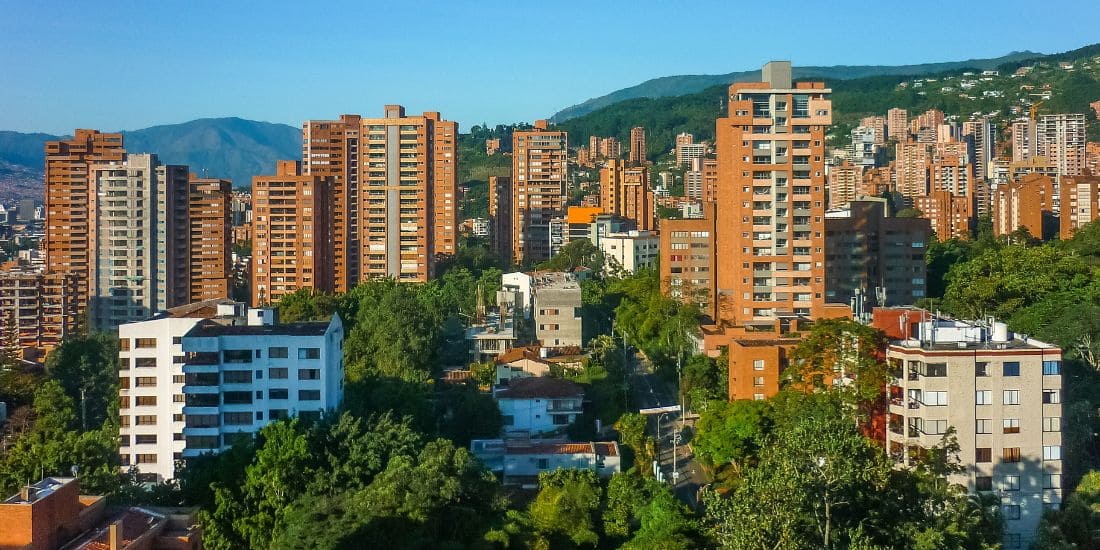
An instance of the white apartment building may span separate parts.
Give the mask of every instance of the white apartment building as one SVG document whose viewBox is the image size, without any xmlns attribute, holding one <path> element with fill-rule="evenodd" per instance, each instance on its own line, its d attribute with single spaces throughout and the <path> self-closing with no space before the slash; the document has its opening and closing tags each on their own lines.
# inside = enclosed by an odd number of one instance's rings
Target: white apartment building
<svg viewBox="0 0 1100 550">
<path fill-rule="evenodd" d="M 633 230 L 628 232 L 607 234 L 600 240 L 599 245 L 604 254 L 605 260 L 604 271 L 609 274 L 620 271 L 628 273 L 635 273 L 640 269 L 654 266 L 660 253 L 659 238 L 655 232 Z"/>
<path fill-rule="evenodd" d="M 1004 548 L 1025 548 L 1034 538 L 1043 510 L 1059 506 L 1062 498 L 1062 402 L 1061 350 L 1055 346 L 1009 332 L 1002 322 L 979 323 L 946 319 L 917 319 L 922 313 L 901 322 L 910 338 L 894 342 L 887 348 L 887 359 L 894 376 L 888 387 L 890 402 L 888 414 L 887 451 L 898 462 L 911 464 L 921 449 L 935 446 L 952 427 L 961 450 L 958 457 L 964 470 L 948 479 L 967 488 L 972 493 L 992 493 L 1000 499 L 1004 521 Z"/>
<path fill-rule="evenodd" d="M 227 300 L 212 300 L 174 308 L 145 321 L 120 325 L 120 455 L 123 468 L 136 467 L 142 481 L 153 482 L 174 479 L 177 460 L 226 449 L 241 437 L 250 437 L 271 421 L 288 416 L 316 418 L 324 411 L 334 409 L 342 401 L 342 324 L 336 315 L 329 322 L 276 325 L 271 310 L 245 309 L 244 305 Z"/>
</svg>

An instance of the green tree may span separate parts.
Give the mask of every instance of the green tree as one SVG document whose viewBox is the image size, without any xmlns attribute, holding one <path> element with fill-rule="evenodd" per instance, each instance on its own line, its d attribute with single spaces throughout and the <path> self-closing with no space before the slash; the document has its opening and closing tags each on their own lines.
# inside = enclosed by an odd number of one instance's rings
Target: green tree
<svg viewBox="0 0 1100 550">
<path fill-rule="evenodd" d="M 1066 498 L 1060 510 L 1046 513 L 1041 521 L 1036 548 L 1057 549 L 1095 548 L 1100 547 L 1100 471 L 1091 471 L 1082 478 L 1073 494 Z"/>
<path fill-rule="evenodd" d="M 739 469 L 753 462 L 767 439 L 772 423 L 770 416 L 770 404 L 764 401 L 748 400 L 736 400 L 731 402 L 720 401 L 713 403 L 700 415 L 692 445 L 694 451 L 702 463 L 712 467 L 732 466 Z"/>
<path fill-rule="evenodd" d="M 646 432 L 648 422 L 646 416 L 638 413 L 626 412 L 621 415 L 614 426 L 620 435 L 620 442 L 629 448 L 633 456 L 634 466 L 647 473 L 649 464 L 653 457 L 649 451 L 650 447 L 649 439 Z"/>
<path fill-rule="evenodd" d="M 80 426 L 89 430 L 97 429 L 110 418 L 117 417 L 118 391 L 118 351 L 117 338 L 103 332 L 85 337 L 67 338 L 47 356 L 46 369 L 50 376 L 59 381 L 66 394 L 75 402 Z"/>
<path fill-rule="evenodd" d="M 600 541 L 598 515 L 602 498 L 602 489 L 596 474 L 589 470 L 559 470 L 539 474 L 540 491 L 528 509 L 538 547 L 550 548 L 595 547 Z"/>
<path fill-rule="evenodd" d="M 602 273 L 604 262 L 604 252 L 585 238 L 579 238 L 571 241 L 561 248 L 559 252 L 550 259 L 537 265 L 535 269 L 553 271 L 570 271 L 580 268 L 586 268 L 597 274 Z"/>
<path fill-rule="evenodd" d="M 857 406 L 861 418 L 868 418 L 880 401 L 887 376 L 887 368 L 879 353 L 887 346 L 884 332 L 849 319 L 818 319 L 811 327 L 809 332 L 790 353 L 790 365 L 783 375 L 794 387 L 806 390 L 831 388 L 840 392 L 849 403 Z"/>
</svg>

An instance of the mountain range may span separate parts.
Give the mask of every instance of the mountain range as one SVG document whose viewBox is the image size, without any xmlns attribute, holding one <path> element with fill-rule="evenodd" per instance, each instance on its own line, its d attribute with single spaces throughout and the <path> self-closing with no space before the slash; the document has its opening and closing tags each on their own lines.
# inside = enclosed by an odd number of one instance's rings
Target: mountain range
<svg viewBox="0 0 1100 550">
<path fill-rule="evenodd" d="M 252 176 L 273 173 L 276 159 L 299 159 L 301 155 L 301 130 L 292 126 L 230 117 L 199 119 L 179 124 L 161 125 L 138 130 L 122 132 L 125 150 L 132 153 L 155 152 L 165 164 L 186 164 L 197 174 L 231 179 L 237 188 L 250 186 Z M 41 180 L 44 164 L 44 145 L 46 141 L 61 139 L 68 137 L 41 133 L 26 133 L 0 131 L 0 193 L 8 188 L 8 195 L 15 194 L 9 189 L 16 186 L 13 182 L 37 176 L 39 183 L 36 196 L 41 199 Z"/>
</svg>

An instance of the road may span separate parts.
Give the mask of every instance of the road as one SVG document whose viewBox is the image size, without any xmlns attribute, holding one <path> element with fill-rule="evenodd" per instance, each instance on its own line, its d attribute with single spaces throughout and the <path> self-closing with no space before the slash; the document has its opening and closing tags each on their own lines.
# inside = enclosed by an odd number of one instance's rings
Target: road
<svg viewBox="0 0 1100 550">
<path fill-rule="evenodd" d="M 650 432 L 657 436 L 659 424 L 658 461 L 666 479 L 671 483 L 678 477 L 674 485 L 674 492 L 681 500 L 693 508 L 697 507 L 697 496 L 699 489 L 708 482 L 703 469 L 696 461 L 688 446 L 691 429 L 684 430 L 685 423 L 679 414 L 662 414 L 650 419 Z M 678 391 L 675 381 L 670 382 L 655 374 L 649 361 L 640 353 L 633 357 L 633 369 L 630 382 L 634 393 L 634 401 L 639 409 L 678 405 Z M 673 439 L 676 433 L 681 433 L 680 442 L 675 445 L 676 456 L 674 461 Z M 674 462 L 679 475 L 674 475 Z M 688 420 L 686 425 L 690 427 L 694 423 Z"/>
</svg>

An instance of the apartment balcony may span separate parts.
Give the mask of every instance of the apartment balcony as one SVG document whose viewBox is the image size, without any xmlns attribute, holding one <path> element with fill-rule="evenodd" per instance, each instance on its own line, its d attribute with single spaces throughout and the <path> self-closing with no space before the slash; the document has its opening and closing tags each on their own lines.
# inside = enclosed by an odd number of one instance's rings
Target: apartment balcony
<svg viewBox="0 0 1100 550">
<path fill-rule="evenodd" d="M 182 392 L 186 395 L 217 395 L 220 391 L 220 386 L 216 384 L 211 385 L 185 385 Z"/>
<path fill-rule="evenodd" d="M 219 406 L 217 404 L 211 405 L 203 404 L 201 405 L 185 405 L 182 410 L 182 412 L 185 416 L 190 415 L 216 415 L 220 414 Z"/>
<path fill-rule="evenodd" d="M 185 437 L 190 436 L 219 436 L 220 428 L 216 426 L 210 427 L 183 427 L 183 433 Z"/>
</svg>

